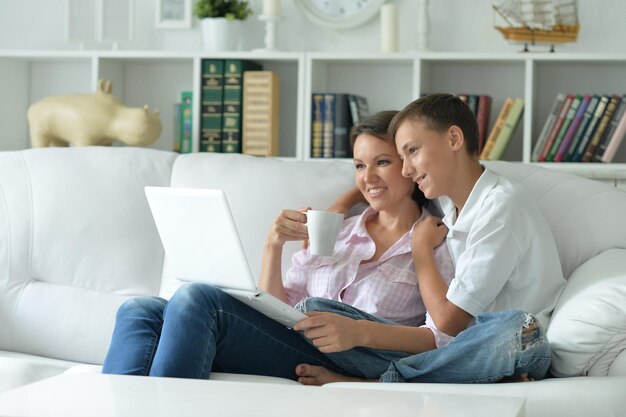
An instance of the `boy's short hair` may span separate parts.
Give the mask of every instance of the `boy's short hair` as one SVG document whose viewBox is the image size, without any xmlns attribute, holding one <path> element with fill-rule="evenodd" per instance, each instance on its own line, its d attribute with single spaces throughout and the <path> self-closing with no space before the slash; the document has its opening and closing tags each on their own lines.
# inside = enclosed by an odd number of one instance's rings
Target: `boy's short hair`
<svg viewBox="0 0 626 417">
<path fill-rule="evenodd" d="M 398 127 L 406 120 L 418 120 L 424 122 L 429 129 L 439 132 L 444 132 L 450 127 L 454 125 L 458 126 L 463 133 L 465 140 L 467 152 L 471 155 L 478 155 L 479 151 L 478 128 L 477 122 L 475 116 L 467 104 L 458 98 L 450 94 L 431 94 L 410 103 L 402 110 L 395 115 L 389 126 L 389 134 L 394 140 Z"/>
</svg>

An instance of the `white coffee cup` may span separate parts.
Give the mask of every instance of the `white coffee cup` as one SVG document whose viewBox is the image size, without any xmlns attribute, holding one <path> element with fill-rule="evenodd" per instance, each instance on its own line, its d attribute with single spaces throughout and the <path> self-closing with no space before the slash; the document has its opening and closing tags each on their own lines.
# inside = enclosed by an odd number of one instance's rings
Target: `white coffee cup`
<svg viewBox="0 0 626 417">
<path fill-rule="evenodd" d="M 308 233 L 309 237 L 309 250 L 311 254 L 325 256 L 329 256 L 333 254 L 336 241 L 342 226 L 344 217 L 339 213 L 324 211 L 310 210 L 306 212 Z"/>
</svg>

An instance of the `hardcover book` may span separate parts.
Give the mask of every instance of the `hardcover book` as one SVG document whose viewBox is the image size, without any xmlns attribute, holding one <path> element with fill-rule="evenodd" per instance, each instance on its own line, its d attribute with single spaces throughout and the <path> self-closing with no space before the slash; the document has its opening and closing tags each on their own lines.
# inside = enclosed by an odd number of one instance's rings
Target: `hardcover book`
<svg viewBox="0 0 626 417">
<path fill-rule="evenodd" d="M 478 105 L 476 117 L 479 131 L 479 152 L 481 152 L 484 146 L 487 133 L 488 127 L 491 111 L 491 106 L 492 100 L 491 96 L 487 95 L 480 95 L 478 99 Z"/>
<path fill-rule="evenodd" d="M 311 122 L 311 158 L 322 158 L 323 127 L 324 99 L 324 95 L 320 93 L 312 93 Z"/>
<path fill-rule="evenodd" d="M 223 102 L 223 85 L 224 61 L 220 59 L 203 59 L 201 64 L 202 68 L 201 99 L 200 144 L 199 150 L 202 152 L 222 152 L 221 138 L 222 134 Z"/>
<path fill-rule="evenodd" d="M 262 66 L 254 62 L 245 60 L 225 60 L 224 67 L 224 94 L 223 107 L 222 130 L 222 152 L 227 153 L 241 153 L 242 107 L 243 85 L 243 74 L 245 71 L 262 70 Z"/>
<path fill-rule="evenodd" d="M 243 79 L 243 124 L 242 129 L 243 153 L 258 156 L 279 156 L 279 78 L 277 73 L 272 71 L 245 71 Z"/>
<path fill-rule="evenodd" d="M 349 96 L 348 94 L 339 93 L 335 95 L 334 141 L 333 154 L 335 158 L 348 158 L 352 157 L 351 147 L 349 141 L 349 131 L 352 126 L 350 113 Z"/>
<path fill-rule="evenodd" d="M 326 93 L 324 96 L 323 131 L 322 138 L 322 157 L 327 158 L 334 158 L 334 140 L 335 118 L 336 95 L 332 93 Z"/>
<path fill-rule="evenodd" d="M 181 144 L 180 153 L 192 153 L 192 92 L 188 91 L 181 92 Z"/>
</svg>

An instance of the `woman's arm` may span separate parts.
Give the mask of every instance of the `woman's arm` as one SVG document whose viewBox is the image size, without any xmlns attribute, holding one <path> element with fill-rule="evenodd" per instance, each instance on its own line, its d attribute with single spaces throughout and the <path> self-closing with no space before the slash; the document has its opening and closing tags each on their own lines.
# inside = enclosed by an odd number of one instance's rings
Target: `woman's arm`
<svg viewBox="0 0 626 417">
<path fill-rule="evenodd" d="M 429 328 L 392 325 L 364 320 L 355 320 L 335 313 L 313 312 L 307 314 L 309 317 L 296 324 L 293 330 L 304 330 L 305 337 L 309 338 L 320 351 L 326 353 L 344 351 L 358 346 L 379 349 L 405 352 L 414 354 L 436 349 L 434 336 Z"/>
<path fill-rule="evenodd" d="M 366 203 L 365 198 L 358 188 L 355 187 L 340 196 L 326 211 L 331 211 L 341 213 L 346 217 L 350 209 L 360 203 Z"/>
<path fill-rule="evenodd" d="M 263 253 L 261 270 L 259 278 L 259 287 L 265 291 L 288 303 L 288 296 L 284 289 L 282 279 L 282 252 L 284 244 L 288 241 L 295 240 L 305 240 L 308 236 L 306 225 L 306 216 L 304 213 L 307 209 L 300 210 L 282 210 L 272 225 L 265 244 Z"/>
</svg>

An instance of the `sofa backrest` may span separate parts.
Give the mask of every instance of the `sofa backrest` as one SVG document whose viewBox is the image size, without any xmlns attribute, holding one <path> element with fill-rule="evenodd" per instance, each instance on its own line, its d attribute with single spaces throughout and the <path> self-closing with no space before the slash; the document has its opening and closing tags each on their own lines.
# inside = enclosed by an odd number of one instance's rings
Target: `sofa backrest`
<svg viewBox="0 0 626 417">
<path fill-rule="evenodd" d="M 159 290 L 163 253 L 143 192 L 144 185 L 169 185 L 171 168 L 177 154 L 134 148 L 96 148 L 53 148 L 0 153 L 0 350 L 9 350 L 86 363 L 101 363 L 107 349 L 117 308 L 123 299 L 135 294 L 157 294 Z"/>
<path fill-rule="evenodd" d="M 626 192 L 611 185 L 578 176 L 527 164 L 516 164 L 499 161 L 486 162 L 487 166 L 496 172 L 516 181 L 526 188 L 531 196 L 538 204 L 550 226 L 556 242 L 564 275 L 567 278 L 582 264 L 596 255 L 612 248 L 626 248 Z"/>
</svg>

